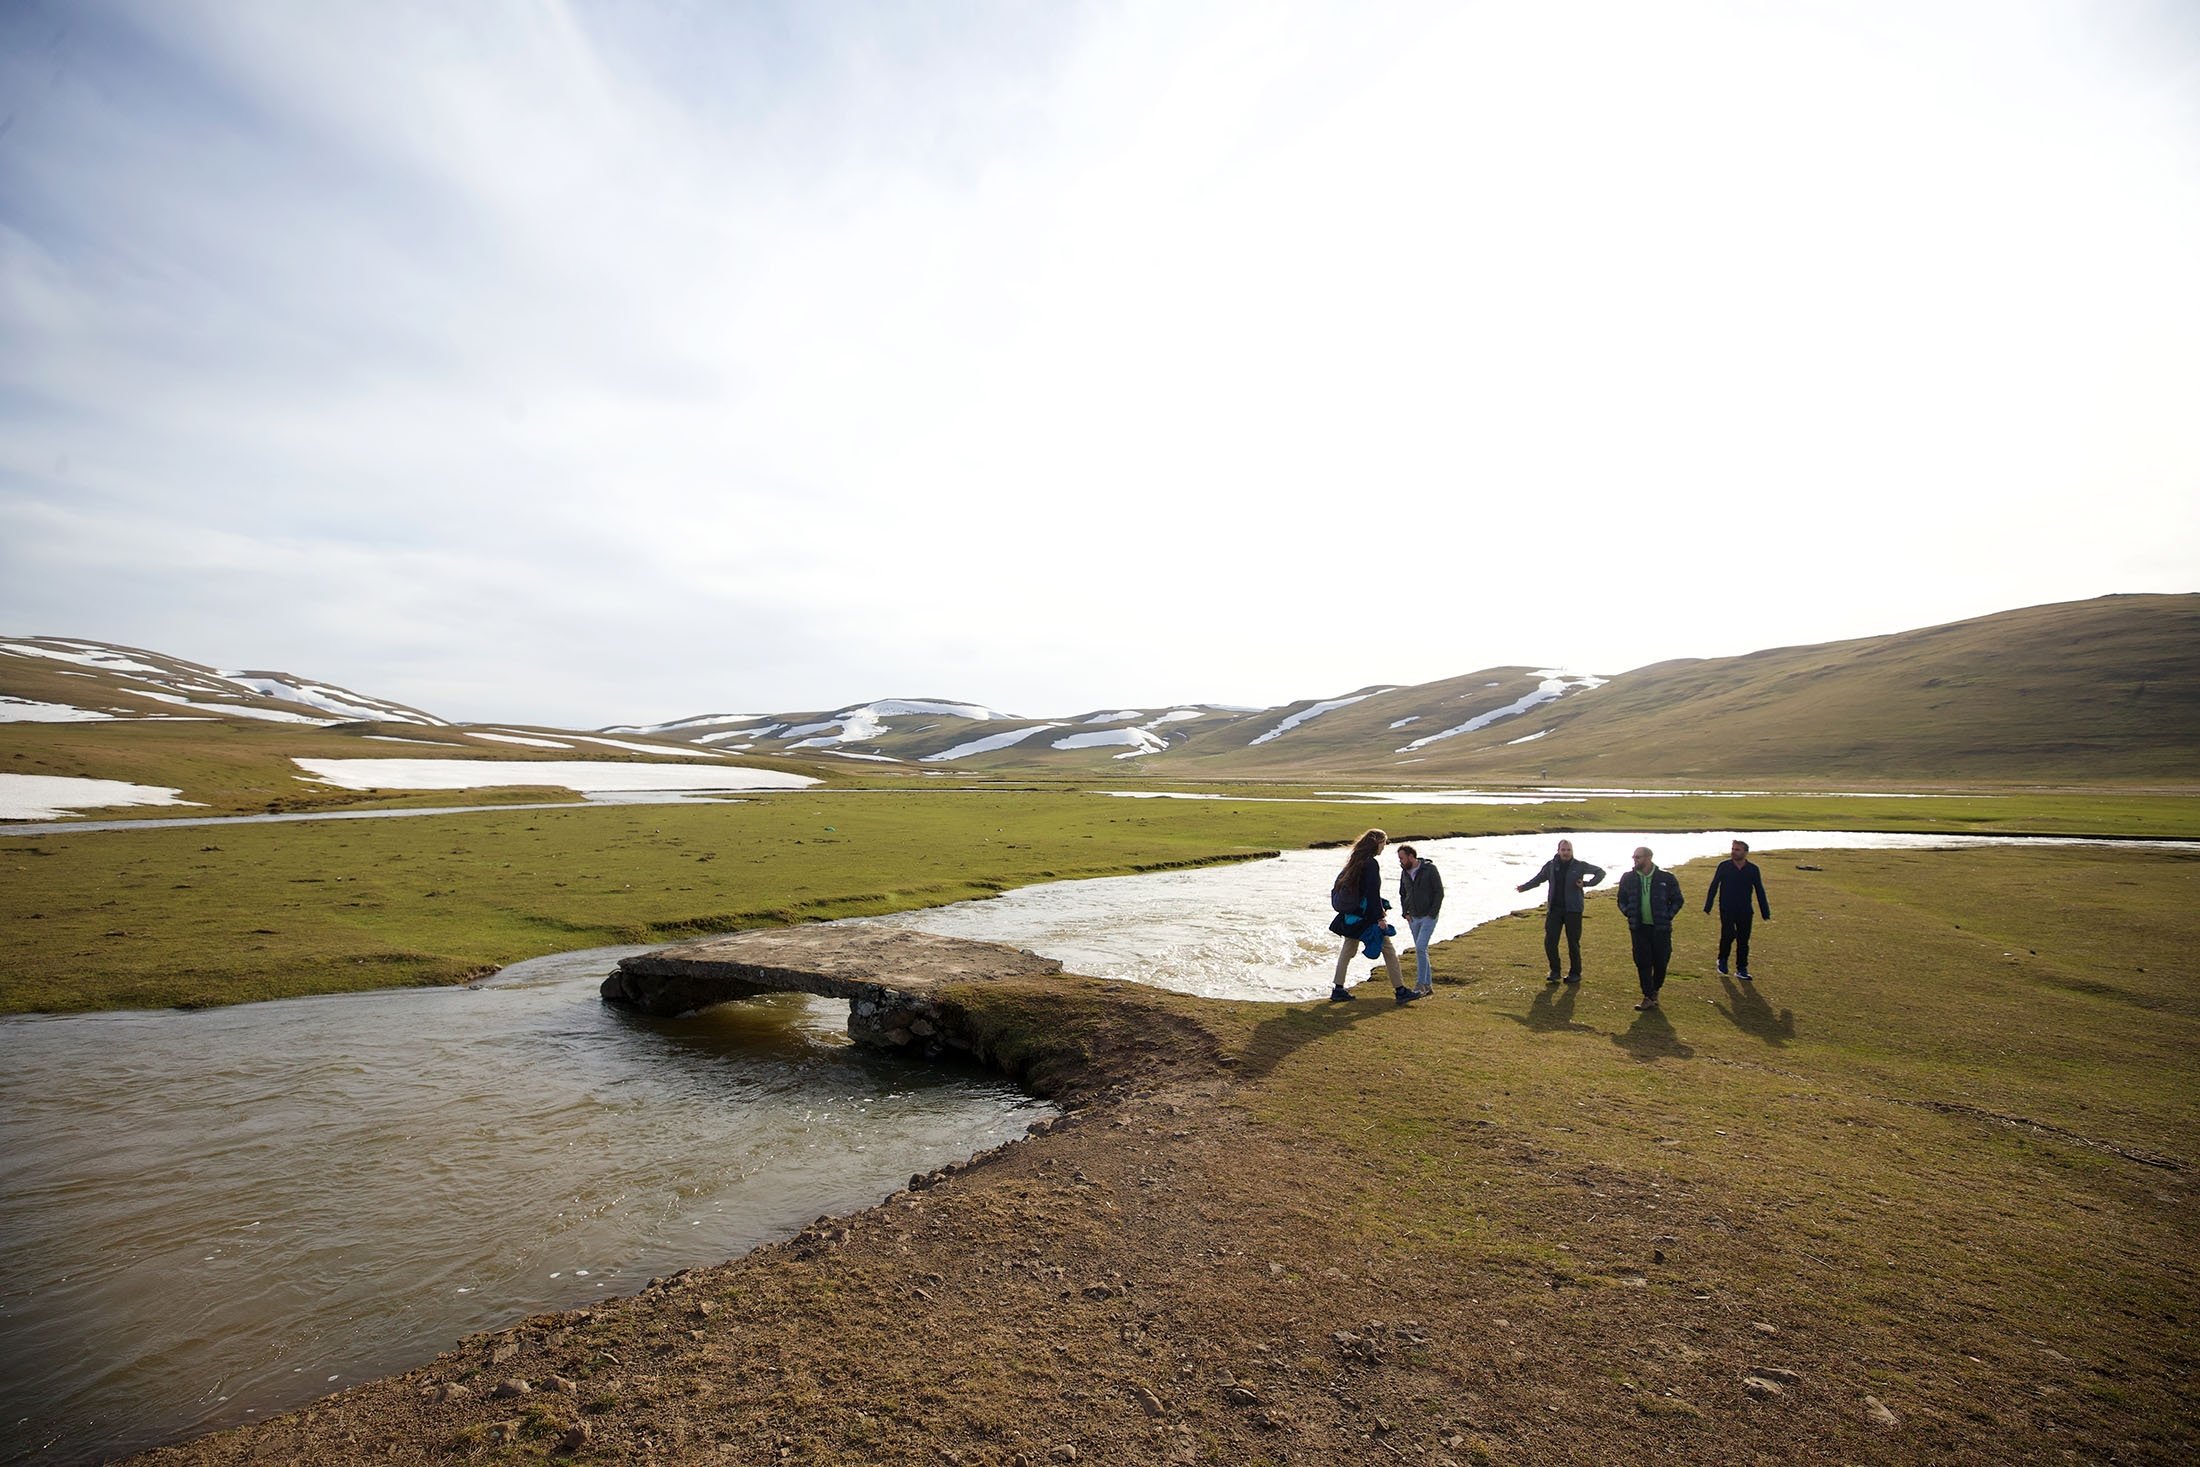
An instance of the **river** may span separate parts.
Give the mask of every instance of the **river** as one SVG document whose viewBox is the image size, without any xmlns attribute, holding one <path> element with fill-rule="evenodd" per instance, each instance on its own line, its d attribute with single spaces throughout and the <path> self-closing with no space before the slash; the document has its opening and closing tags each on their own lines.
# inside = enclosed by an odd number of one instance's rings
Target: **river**
<svg viewBox="0 0 2200 1467">
<path fill-rule="evenodd" d="M 0 1462 L 83 1462 L 240 1421 L 421 1362 L 469 1331 L 639 1288 L 651 1275 L 735 1256 L 826 1213 L 860 1210 L 922 1171 L 1018 1136 L 1047 1109 L 995 1077 L 873 1054 L 845 1041 L 845 1004 L 787 994 L 675 1021 L 641 1019 L 601 1004 L 596 987 L 626 947 L 521 963 L 488 985 L 289 1000 L 188 1013 L 146 1012 L 5 1020 L 0 1036 Z"/>
</svg>

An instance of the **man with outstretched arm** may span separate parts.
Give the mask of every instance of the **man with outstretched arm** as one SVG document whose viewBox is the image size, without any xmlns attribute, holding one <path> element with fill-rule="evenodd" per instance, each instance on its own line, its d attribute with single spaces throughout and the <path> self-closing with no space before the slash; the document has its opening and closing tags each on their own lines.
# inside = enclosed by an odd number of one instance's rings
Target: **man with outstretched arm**
<svg viewBox="0 0 2200 1467">
<path fill-rule="evenodd" d="M 1558 983 L 1561 978 L 1558 949 L 1559 935 L 1563 931 L 1567 940 L 1569 961 L 1564 980 L 1569 985 L 1581 982 L 1580 940 L 1585 902 L 1583 891 L 1600 883 L 1606 875 L 1605 869 L 1575 858 L 1571 842 L 1562 838 L 1557 844 L 1555 856 L 1543 866 L 1535 876 L 1515 889 L 1523 893 L 1542 883 L 1549 882 L 1545 926 L 1545 949 L 1548 961 L 1547 983 Z"/>
<path fill-rule="evenodd" d="M 1397 849 L 1400 872 L 1399 883 L 1401 907 L 1415 945 L 1417 982 L 1414 997 L 1426 997 L 1433 993 L 1429 951 L 1444 895 L 1441 878 L 1434 863 L 1420 858 L 1414 846 L 1402 843 Z"/>
<path fill-rule="evenodd" d="M 1622 875 L 1617 886 L 1617 901 L 1628 922 L 1634 960 L 1643 997 L 1636 1010 L 1654 1010 L 1659 1007 L 1658 994 L 1664 983 L 1672 949 L 1672 920 L 1686 905 L 1676 876 L 1655 866 L 1651 848 L 1638 846 L 1633 853 L 1633 869 Z"/>
<path fill-rule="evenodd" d="M 1755 914 L 1752 909 L 1752 896 L 1766 921 L 1772 920 L 1760 870 L 1748 860 L 1749 843 L 1738 839 L 1732 842 L 1730 860 L 1716 866 L 1705 900 L 1704 912 L 1710 912 L 1715 899 L 1719 905 L 1720 925 L 1717 971 L 1723 977 L 1728 975 L 1730 950 L 1735 958 L 1737 973 L 1742 982 L 1754 981 L 1750 969 L 1750 936 Z"/>
</svg>

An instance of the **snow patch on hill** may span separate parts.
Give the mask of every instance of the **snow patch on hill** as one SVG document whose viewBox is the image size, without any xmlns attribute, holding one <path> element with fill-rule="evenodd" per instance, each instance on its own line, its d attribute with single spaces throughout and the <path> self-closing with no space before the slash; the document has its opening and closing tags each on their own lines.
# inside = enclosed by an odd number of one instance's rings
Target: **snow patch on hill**
<svg viewBox="0 0 2200 1467">
<path fill-rule="evenodd" d="M 442 725 L 444 721 L 405 709 L 383 700 L 316 683 L 291 682 L 270 673 L 246 671 L 222 671 L 219 676 L 241 688 L 278 701 L 293 702 L 333 714 L 341 721 L 381 721 Z"/>
<path fill-rule="evenodd" d="M 292 761 L 320 781 L 345 789 L 452 790 L 504 786 L 555 785 L 579 792 L 627 791 L 752 790 L 807 787 L 819 782 L 808 776 L 746 767 L 685 762 L 521 761 L 458 759 L 345 759 L 297 758 Z"/>
<path fill-rule="evenodd" d="M 1258 746 L 1268 742 L 1312 719 L 1385 692 L 1396 691 L 1392 688 L 1381 688 L 1372 692 L 1316 703 L 1284 719 L 1280 724 L 1252 740 L 1248 747 Z"/>
<path fill-rule="evenodd" d="M 73 707 L 5 696 L 0 696 L 0 722 L 83 722 L 112 720 L 112 714 Z"/>
<path fill-rule="evenodd" d="M 886 720 L 891 717 L 950 717 L 976 722 L 998 721 L 1015 717 L 978 705 L 926 700 L 886 699 L 839 712 L 831 718 L 786 729 L 781 737 L 798 741 L 788 747 L 829 749 L 832 745 L 872 742 L 891 729 Z M 762 737 L 760 730 L 750 736 Z"/>
<path fill-rule="evenodd" d="M 157 668 L 135 660 L 114 649 L 97 644 L 54 639 L 60 646 L 45 646 L 15 642 L 0 643 L 0 651 L 60 661 L 126 675 L 150 675 L 163 678 L 173 676 L 175 670 Z M 79 648 L 85 650 L 71 651 L 66 648 Z"/>
<path fill-rule="evenodd" d="M 1478 716 L 1463 723 L 1417 740 L 1394 751 L 1398 753 L 1413 752 L 1436 742 L 1479 730 L 1574 691 L 1601 686 L 1607 679 L 1590 675 L 1577 675 L 1546 668 L 1530 675 L 1539 680 L 1535 690 L 1512 703 Z"/>
<path fill-rule="evenodd" d="M 652 725 L 619 725 L 607 726 L 599 731 L 605 733 L 649 734 L 700 728 L 753 724 L 764 720 L 765 715 L 721 715 L 698 716 Z"/>
<path fill-rule="evenodd" d="M 675 754 L 674 750 L 663 744 L 643 744 L 584 734 L 575 734 L 570 737 L 578 740 L 627 751 L 660 756 Z M 715 750 L 688 750 L 682 752 L 703 754 L 712 758 L 723 757 Z"/>
<path fill-rule="evenodd" d="M 262 708 L 237 704 L 196 702 L 179 694 L 132 690 L 123 690 L 133 696 L 146 698 L 196 711 L 267 721 L 325 727 L 336 720 L 312 717 L 283 710 Z"/>
<path fill-rule="evenodd" d="M 926 700 L 882 700 L 856 712 L 867 712 L 875 716 L 944 716 L 964 718 L 973 721 L 995 721 L 1013 719 L 1017 716 L 976 705 Z"/>
<path fill-rule="evenodd" d="M 1168 747 L 1165 740 L 1141 728 L 1121 728 L 1074 735 L 1053 742 L 1052 747 L 1058 750 L 1067 750 L 1124 745 L 1132 745 L 1131 751 L 1116 758 L 1135 757 L 1160 751 Z"/>
<path fill-rule="evenodd" d="M 167 806 L 196 804 L 180 799 L 180 790 L 105 779 L 0 773 L 0 820 L 46 820 L 81 811 L 127 806 Z"/>
<path fill-rule="evenodd" d="M 970 741 L 939 752 L 923 756 L 921 762 L 947 762 L 1010 747 L 1034 735 L 1065 726 L 1058 723 L 1041 723 L 1032 726 Z"/>
<path fill-rule="evenodd" d="M 477 739 L 516 745 L 566 750 L 571 750 L 572 744 L 547 739 L 508 733 L 499 733 L 475 730 L 470 735 Z"/>
<path fill-rule="evenodd" d="M 441 725 L 443 721 L 390 702 L 330 685 L 300 680 L 285 674 L 251 670 L 224 672 L 175 659 L 147 660 L 158 656 L 81 640 L 49 638 L 0 642 L 0 653 L 64 663 L 157 688 L 159 692 L 112 686 L 102 690 L 106 700 L 122 694 L 152 698 L 223 716 L 315 724 L 366 720 Z M 315 719 L 222 700 L 243 696 L 293 704 L 329 716 Z M 109 716 L 129 718 L 128 712 Z"/>
</svg>

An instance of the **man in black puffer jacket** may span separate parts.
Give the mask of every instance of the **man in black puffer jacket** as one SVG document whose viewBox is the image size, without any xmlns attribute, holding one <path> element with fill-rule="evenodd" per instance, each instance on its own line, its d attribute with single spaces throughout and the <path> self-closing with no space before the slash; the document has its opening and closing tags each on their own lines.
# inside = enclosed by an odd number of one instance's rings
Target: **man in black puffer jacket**
<svg viewBox="0 0 2200 1467">
<path fill-rule="evenodd" d="M 1515 888 L 1522 893 L 1541 883 L 1549 882 L 1545 929 L 1545 947 L 1549 970 L 1546 983 L 1560 982 L 1558 943 L 1562 930 L 1567 940 L 1569 962 L 1564 981 L 1572 985 L 1581 981 L 1580 941 L 1585 903 L 1584 890 L 1602 882 L 1607 872 L 1589 862 L 1576 860 L 1570 840 L 1559 840 L 1555 855 L 1531 879 Z"/>
<path fill-rule="evenodd" d="M 1658 1009 L 1658 993 L 1664 983 L 1672 949 L 1672 921 L 1685 904 L 1677 878 L 1654 865 L 1652 849 L 1639 846 L 1633 853 L 1634 867 L 1618 880 L 1617 902 L 1626 916 L 1643 1000 L 1635 1006 L 1639 1010 Z"/>
</svg>

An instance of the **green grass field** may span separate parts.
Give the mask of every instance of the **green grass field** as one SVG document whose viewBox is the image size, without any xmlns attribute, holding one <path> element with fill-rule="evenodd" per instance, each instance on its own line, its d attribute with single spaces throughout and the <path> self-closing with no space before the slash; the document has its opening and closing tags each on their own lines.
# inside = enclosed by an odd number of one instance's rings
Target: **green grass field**
<svg viewBox="0 0 2200 1467">
<path fill-rule="evenodd" d="M 1546 987 L 1537 918 L 1494 922 L 1438 949 L 1439 997 L 1376 1022 L 1345 1023 L 1325 1004 L 1262 1017 L 1242 1038 L 1250 1065 L 1271 1070 L 1252 1102 L 1269 1121 L 1307 1136 L 1308 1154 L 1353 1158 L 1361 1236 L 1339 1244 L 1420 1258 L 1429 1276 L 1479 1279 L 1488 1313 L 1537 1321 L 1550 1388 L 1584 1401 L 1613 1392 L 1683 1413 L 1732 1396 L 1733 1379 L 1696 1380 L 1689 1341 L 1748 1340 L 1758 1321 L 1774 1326 L 1753 1353 L 1802 1365 L 1825 1431 L 1853 1430 L 1864 1394 L 1891 1401 L 1911 1424 L 1880 1460 L 1966 1460 L 2006 1432 L 2008 1460 L 2117 1460 L 2184 1461 L 2199 1443 L 2189 1399 L 2200 1283 L 2191 1173 L 2200 1162 L 2200 985 L 2191 956 L 2200 908 L 2200 853 L 2009 850 L 1782 853 L 1770 869 L 1779 921 L 1757 925 L 1754 987 L 1716 977 L 1714 919 L 1684 914 L 1661 1012 L 1641 1015 L 1622 923 L 1600 911 L 1589 920 L 1581 989 Z"/>
<path fill-rule="evenodd" d="M 1871 801 L 1618 799 L 1579 806 L 1393 806 L 1111 799 L 1069 789 L 841 791 L 774 795 L 738 803 L 498 812 L 378 821 L 309 822 L 0 838 L 0 913 L 11 939 L 0 973 L 0 1012 L 199 1005 L 468 979 L 525 957 L 607 943 L 665 941 L 706 932 L 936 905 L 1051 878 L 1114 874 L 1347 840 L 1375 821 L 1401 837 L 1603 828 L 1834 828 L 2200 835 L 2200 801 L 2130 797 Z"/>
</svg>

